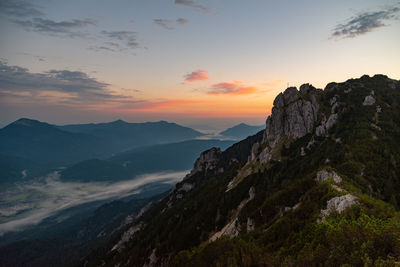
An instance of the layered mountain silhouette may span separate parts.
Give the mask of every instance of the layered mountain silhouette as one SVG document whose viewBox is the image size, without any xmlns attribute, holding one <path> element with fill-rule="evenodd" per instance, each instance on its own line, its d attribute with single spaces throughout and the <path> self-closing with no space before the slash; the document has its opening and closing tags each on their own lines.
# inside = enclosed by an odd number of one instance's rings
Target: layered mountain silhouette
<svg viewBox="0 0 400 267">
<path fill-rule="evenodd" d="M 112 151 L 111 146 L 107 144 L 106 140 L 98 137 L 81 133 L 74 133 L 61 130 L 53 125 L 35 120 L 23 118 L 16 121 L 8 125 L 0 130 L 0 150 L 2 154 L 18 157 L 45 163 L 64 164 L 74 162 L 91 157 L 99 157 L 104 156 Z"/>
<path fill-rule="evenodd" d="M 164 121 L 140 123 L 128 123 L 120 120 L 108 123 L 90 124 L 83 124 L 60 126 L 53 125 L 35 120 L 22 118 L 0 129 L 0 164 L 4 165 L 0 172 L 0 182 L 11 182 L 44 174 L 50 169 L 77 163 L 81 161 L 92 159 L 106 159 L 118 153 L 140 147 L 177 142 L 193 139 L 204 135 L 192 129 Z M 187 158 L 191 160 L 192 156 Z"/>
<path fill-rule="evenodd" d="M 118 120 L 110 123 L 86 124 L 82 124 L 58 126 L 59 129 L 75 133 L 80 133 L 87 134 L 108 140 L 114 149 L 119 150 L 127 150 L 135 147 L 166 143 L 178 142 L 180 141 L 193 139 L 205 135 L 190 128 L 181 126 L 177 124 L 164 121 L 140 123 L 129 123 L 122 120 Z"/>
<path fill-rule="evenodd" d="M 220 131 L 220 135 L 240 140 L 252 135 L 253 135 L 262 130 L 265 128 L 265 125 L 256 126 L 248 125 L 244 123 L 239 123 L 241 124 L 236 125 L 221 132 Z"/>
</svg>

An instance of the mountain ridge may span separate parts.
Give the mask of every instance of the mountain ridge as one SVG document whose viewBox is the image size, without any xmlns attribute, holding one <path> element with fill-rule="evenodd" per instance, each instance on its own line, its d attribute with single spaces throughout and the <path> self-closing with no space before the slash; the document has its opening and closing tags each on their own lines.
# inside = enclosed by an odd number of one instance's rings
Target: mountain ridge
<svg viewBox="0 0 400 267">
<path fill-rule="evenodd" d="M 352 79 L 342 83 L 330 83 L 321 91 L 307 84 L 297 89 L 290 88 L 276 98 L 272 112 L 266 123 L 267 130 L 231 146 L 223 152 L 217 149 L 206 150 L 198 159 L 193 170 L 161 201 L 156 204 L 130 225 L 115 235 L 86 258 L 90 267 L 102 262 L 106 265 L 163 266 L 188 266 L 261 265 L 270 266 L 293 265 L 311 266 L 323 263 L 328 267 L 349 264 L 357 266 L 394 264 L 400 257 L 400 215 L 399 211 L 400 195 L 400 152 L 395 148 L 400 146 L 400 82 L 382 75 Z"/>
<path fill-rule="evenodd" d="M 106 123 L 76 124 L 57 126 L 60 129 L 71 132 L 88 134 L 108 140 L 115 147 L 120 151 L 130 149 L 136 147 L 157 144 L 176 142 L 193 139 L 203 136 L 204 134 L 190 128 L 178 124 L 165 121 L 136 123 L 131 123 L 121 120 L 117 120 L 112 122 Z"/>
<path fill-rule="evenodd" d="M 259 131 L 265 128 L 265 126 L 261 126 L 249 125 L 244 123 L 240 123 L 240 124 L 235 125 L 219 133 L 220 135 L 228 137 L 232 137 L 240 140 L 245 138 L 251 135 L 253 135 Z"/>
</svg>

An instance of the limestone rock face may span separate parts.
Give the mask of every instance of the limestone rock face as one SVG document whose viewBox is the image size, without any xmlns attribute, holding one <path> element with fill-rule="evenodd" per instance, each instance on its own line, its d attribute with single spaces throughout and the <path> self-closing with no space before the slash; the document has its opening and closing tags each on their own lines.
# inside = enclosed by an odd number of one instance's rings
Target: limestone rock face
<svg viewBox="0 0 400 267">
<path fill-rule="evenodd" d="M 328 120 L 325 125 L 326 129 L 329 130 L 336 122 L 338 118 L 338 114 L 331 114 L 329 118 L 328 119 Z"/>
<path fill-rule="evenodd" d="M 192 174 L 191 175 L 195 173 L 204 171 L 205 172 L 215 169 L 222 153 L 221 149 L 216 147 L 214 147 L 210 149 L 201 153 L 200 157 L 195 161 L 194 167 L 190 174 Z"/>
<path fill-rule="evenodd" d="M 325 117 L 324 117 L 320 125 L 316 127 L 315 134 L 318 136 L 324 136 L 328 134 L 329 129 L 333 127 L 334 123 L 335 125 L 338 119 L 338 113 L 339 109 L 338 96 L 336 95 L 331 99 L 330 100 L 331 110 L 331 114 L 328 119 L 327 121 Z"/>
<path fill-rule="evenodd" d="M 252 147 L 250 159 L 250 161 L 254 160 L 257 156 L 260 146 L 261 145 L 257 142 L 258 143 L 255 143 Z"/>
<path fill-rule="evenodd" d="M 321 182 L 326 180 L 330 178 L 334 178 L 333 179 L 335 183 L 339 183 L 343 180 L 342 179 L 337 173 L 333 171 L 322 170 L 318 172 L 316 177 L 316 181 Z"/>
<path fill-rule="evenodd" d="M 291 139 L 296 139 L 301 137 L 312 131 L 316 122 L 319 109 L 319 105 L 316 98 L 315 93 L 316 89 L 309 84 L 301 85 L 301 93 L 294 87 L 290 87 L 276 97 L 272 111 L 266 122 L 266 130 L 264 136 L 264 142 L 266 141 L 273 148 L 281 138 L 285 136 Z"/>
<path fill-rule="evenodd" d="M 333 212 L 337 212 L 339 213 L 343 212 L 346 208 L 359 203 L 356 197 L 350 194 L 349 194 L 344 195 L 339 197 L 335 197 L 327 201 L 327 209 L 321 210 L 321 217 L 320 221 L 325 221 L 328 216 Z"/>
<path fill-rule="evenodd" d="M 369 95 L 365 97 L 363 104 L 363 106 L 370 106 L 376 103 L 374 102 L 376 101 L 374 97 L 371 95 Z"/>
</svg>

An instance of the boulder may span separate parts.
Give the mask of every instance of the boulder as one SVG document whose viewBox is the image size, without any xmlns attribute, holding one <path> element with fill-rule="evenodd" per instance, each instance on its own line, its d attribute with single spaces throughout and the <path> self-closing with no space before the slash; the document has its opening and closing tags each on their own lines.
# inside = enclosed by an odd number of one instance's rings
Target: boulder
<svg viewBox="0 0 400 267">
<path fill-rule="evenodd" d="M 331 178 L 333 178 L 333 179 L 335 183 L 339 183 L 343 180 L 342 179 L 337 173 L 333 171 L 322 170 L 318 172 L 317 173 L 315 181 L 321 182 Z"/>
<path fill-rule="evenodd" d="M 365 97 L 363 104 L 363 106 L 370 106 L 374 104 L 375 104 L 376 100 L 375 99 L 372 95 L 369 95 Z"/>
<path fill-rule="evenodd" d="M 326 220 L 326 219 L 331 213 L 336 212 L 341 213 L 347 208 L 351 206 L 359 203 L 356 197 L 350 194 L 346 194 L 346 195 L 335 197 L 327 201 L 327 209 L 321 210 L 320 223 L 322 220 L 322 222 Z"/>
</svg>

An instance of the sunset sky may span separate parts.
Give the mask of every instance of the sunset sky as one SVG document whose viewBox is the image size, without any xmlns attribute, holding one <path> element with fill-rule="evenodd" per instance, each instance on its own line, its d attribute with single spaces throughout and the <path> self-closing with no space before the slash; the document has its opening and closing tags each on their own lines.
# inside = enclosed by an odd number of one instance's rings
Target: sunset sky
<svg viewBox="0 0 400 267">
<path fill-rule="evenodd" d="M 400 2 L 387 0 L 289 1 L 251 0 L 203 0 L 81 0 L 77 1 L 39 0 L 26 1 L 0 0 L 0 127 L 22 117 L 26 117 L 57 124 L 97 122 L 105 122 L 119 119 L 134 122 L 166 120 L 198 128 L 224 128 L 240 122 L 258 125 L 263 124 L 271 109 L 274 97 L 289 85 L 295 87 L 307 82 L 323 89 L 327 83 L 381 73 L 400 80 Z"/>
</svg>

